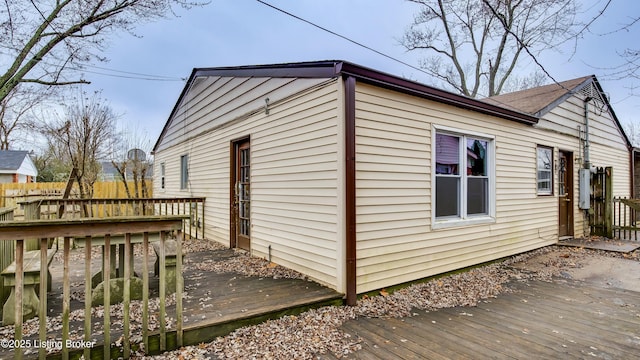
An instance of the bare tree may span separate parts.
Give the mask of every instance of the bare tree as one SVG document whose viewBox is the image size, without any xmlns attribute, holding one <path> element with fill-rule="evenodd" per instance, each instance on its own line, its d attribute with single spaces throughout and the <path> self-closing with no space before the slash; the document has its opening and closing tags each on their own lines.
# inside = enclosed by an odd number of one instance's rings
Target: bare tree
<svg viewBox="0 0 640 360">
<path fill-rule="evenodd" d="M 52 98 L 53 93 L 50 87 L 43 87 L 35 88 L 27 86 L 18 86 L 10 91 L 7 97 L 0 101 L 0 150 L 7 150 L 12 148 L 14 144 L 23 138 L 29 130 L 33 129 L 35 117 L 33 111 L 37 106 L 42 105 L 47 98 Z"/>
<path fill-rule="evenodd" d="M 77 75 L 82 65 L 95 60 L 104 60 L 98 54 L 106 46 L 108 37 L 118 30 L 132 32 L 133 28 L 142 22 L 158 19 L 170 12 L 173 3 L 185 7 L 205 4 L 182 0 L 36 0 L 1 0 L 0 13 L 0 101 L 4 100 L 19 83 L 31 83 L 47 85 L 63 85 L 89 82 Z"/>
<path fill-rule="evenodd" d="M 101 169 L 100 160 L 108 158 L 108 154 L 116 137 L 115 123 L 118 117 L 109 105 L 105 103 L 98 92 L 91 95 L 81 92 L 77 97 L 64 106 L 64 111 L 62 115 L 56 115 L 43 126 L 43 132 L 50 143 L 50 148 L 59 150 L 59 158 L 68 159 L 70 168 L 75 169 L 72 173 L 78 185 L 80 197 L 85 198 L 91 198 L 93 194 L 93 185 L 97 180 Z"/>
<path fill-rule="evenodd" d="M 544 78 L 537 74 L 516 80 L 513 75 L 518 66 L 522 51 L 537 55 L 549 49 L 570 35 L 577 25 L 575 18 L 577 7 L 574 0 L 408 0 L 420 5 L 420 9 L 401 40 L 401 44 L 409 51 L 424 50 L 429 54 L 421 63 L 421 67 L 427 72 L 462 94 L 472 97 L 498 95 L 507 87 L 519 87 L 517 82 L 521 82 L 526 86 L 536 85 Z M 509 85 L 509 79 L 517 81 Z"/>
</svg>

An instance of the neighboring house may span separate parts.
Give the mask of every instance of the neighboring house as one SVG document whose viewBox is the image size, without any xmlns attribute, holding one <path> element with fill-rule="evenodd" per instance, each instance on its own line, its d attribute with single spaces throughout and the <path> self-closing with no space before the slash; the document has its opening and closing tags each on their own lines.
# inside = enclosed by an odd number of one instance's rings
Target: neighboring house
<svg viewBox="0 0 640 360">
<path fill-rule="evenodd" d="M 111 161 L 100 161 L 101 170 L 99 176 L 99 181 L 121 181 L 122 177 Z M 145 180 L 151 180 L 153 176 L 153 164 L 147 163 L 147 169 L 145 173 Z M 130 164 L 126 169 L 125 174 L 127 181 L 133 181 L 133 171 Z"/>
<path fill-rule="evenodd" d="M 120 181 L 122 178 L 121 174 L 117 170 L 113 165 L 111 161 L 100 161 L 101 170 L 98 179 L 101 181 Z M 126 175 L 130 175 L 130 171 L 127 171 Z"/>
<path fill-rule="evenodd" d="M 0 150 L 0 183 L 29 183 L 36 182 L 38 172 L 35 165 L 29 155 L 29 151 L 4 150 Z"/>
<path fill-rule="evenodd" d="M 584 130 L 584 91 L 588 89 L 589 105 L 591 165 L 615 167 L 615 195 L 630 195 L 630 146 L 594 77 L 582 78 L 548 94 L 539 109 L 521 109 L 504 97 L 482 102 L 340 60 L 289 64 L 194 69 L 154 147 L 156 169 L 155 196 L 206 196 L 206 237 L 232 247 L 248 248 L 252 253 L 296 270 L 347 295 L 347 303 L 354 303 L 355 295 L 489 261 L 556 243 L 561 236 L 583 236 L 586 213 L 577 207 L 578 175 L 584 142 L 579 139 L 578 125 Z"/>
</svg>

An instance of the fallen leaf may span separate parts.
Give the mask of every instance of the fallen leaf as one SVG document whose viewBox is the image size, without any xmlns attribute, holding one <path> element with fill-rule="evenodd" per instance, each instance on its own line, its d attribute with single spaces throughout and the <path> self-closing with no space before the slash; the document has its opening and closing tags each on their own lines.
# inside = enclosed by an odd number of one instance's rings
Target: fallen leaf
<svg viewBox="0 0 640 360">
<path fill-rule="evenodd" d="M 386 297 L 390 294 L 384 289 L 380 290 L 380 295 L 384 296 L 385 297 Z"/>
</svg>

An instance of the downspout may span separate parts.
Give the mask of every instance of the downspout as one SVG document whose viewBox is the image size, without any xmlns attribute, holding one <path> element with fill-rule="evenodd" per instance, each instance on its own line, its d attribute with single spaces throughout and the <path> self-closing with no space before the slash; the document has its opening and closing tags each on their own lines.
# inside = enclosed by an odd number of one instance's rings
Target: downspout
<svg viewBox="0 0 640 360">
<path fill-rule="evenodd" d="M 586 169 L 590 169 L 590 154 L 589 125 L 589 102 L 592 98 L 587 96 L 584 100 L 584 110 L 585 132 L 584 157 L 583 168 Z"/>
<path fill-rule="evenodd" d="M 356 179 L 356 156 L 355 133 L 355 77 L 349 76 L 344 80 L 345 92 L 345 199 L 345 233 L 346 281 L 346 304 L 350 306 L 356 305 L 357 300 L 356 283 Z"/>
</svg>

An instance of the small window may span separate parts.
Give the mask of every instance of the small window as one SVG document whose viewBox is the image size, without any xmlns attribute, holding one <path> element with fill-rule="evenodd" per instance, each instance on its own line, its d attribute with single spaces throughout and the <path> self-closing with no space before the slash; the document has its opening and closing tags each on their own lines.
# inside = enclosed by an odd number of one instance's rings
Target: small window
<svg viewBox="0 0 640 360">
<path fill-rule="evenodd" d="M 549 147 L 539 146 L 537 148 L 537 195 L 551 195 L 553 192 L 553 149 Z"/>
<path fill-rule="evenodd" d="M 181 167 L 180 188 L 182 189 L 187 189 L 188 185 L 188 155 L 182 155 L 181 158 Z"/>
<path fill-rule="evenodd" d="M 160 164 L 161 185 L 161 189 L 165 189 L 165 164 L 163 163 Z"/>
</svg>

